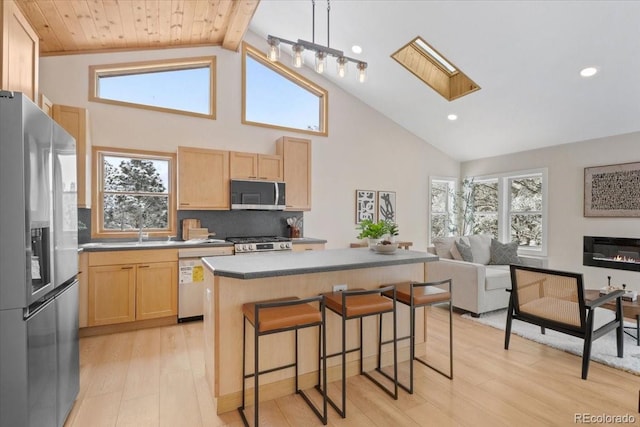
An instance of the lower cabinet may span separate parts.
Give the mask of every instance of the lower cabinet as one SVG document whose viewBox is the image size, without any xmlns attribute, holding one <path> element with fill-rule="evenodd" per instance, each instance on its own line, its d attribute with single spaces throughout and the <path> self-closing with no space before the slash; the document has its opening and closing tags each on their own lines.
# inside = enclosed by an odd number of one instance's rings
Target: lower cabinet
<svg viewBox="0 0 640 427">
<path fill-rule="evenodd" d="M 292 249 L 294 252 L 299 251 L 320 250 L 324 250 L 325 248 L 325 244 L 323 243 L 296 243 L 298 244 L 293 244 Z"/>
<path fill-rule="evenodd" d="M 135 297 L 136 281 L 136 265 L 114 265 L 110 266 L 89 267 L 89 293 L 88 326 L 95 326 L 135 321 L 136 301 Z"/>
<path fill-rule="evenodd" d="M 117 254 L 121 254 L 122 262 L 129 258 L 135 260 L 137 256 L 123 252 L 104 252 L 95 254 L 89 261 L 88 294 L 88 313 L 87 326 L 97 326 L 144 320 L 177 315 L 178 282 L 177 271 L 177 261 L 144 262 L 121 264 L 95 265 L 112 261 L 119 258 Z M 147 255 L 142 259 L 151 257 Z"/>
<path fill-rule="evenodd" d="M 153 263 L 137 266 L 136 285 L 136 320 L 140 320 L 177 315 L 177 300 L 178 294 L 177 285 L 178 281 L 177 274 L 177 263 L 173 262 L 164 262 L 160 263 Z"/>
</svg>

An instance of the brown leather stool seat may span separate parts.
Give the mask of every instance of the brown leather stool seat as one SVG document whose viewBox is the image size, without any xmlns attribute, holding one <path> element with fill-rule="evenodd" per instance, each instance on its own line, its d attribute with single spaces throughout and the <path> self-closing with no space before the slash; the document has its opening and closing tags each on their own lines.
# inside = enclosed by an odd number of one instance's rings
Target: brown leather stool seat
<svg viewBox="0 0 640 427">
<path fill-rule="evenodd" d="M 396 308 L 395 291 L 393 285 L 384 288 L 369 290 L 357 289 L 321 294 L 324 298 L 328 309 L 341 317 L 342 323 L 342 344 L 341 351 L 333 354 L 323 353 L 325 359 L 341 355 L 342 380 L 341 395 L 341 406 L 339 406 L 327 395 L 327 401 L 342 417 L 346 418 L 346 354 L 355 351 L 360 351 L 359 366 L 359 373 L 368 378 L 392 397 L 397 400 L 398 396 L 397 367 L 396 322 Z M 380 327 L 379 334 L 382 335 L 382 315 L 386 313 L 391 313 L 393 318 L 393 339 L 387 342 L 393 344 L 393 361 L 394 377 L 384 375 L 393 381 L 393 390 L 387 388 L 363 369 L 363 334 L 362 317 L 377 315 L 380 319 L 379 323 Z M 352 349 L 346 349 L 346 321 L 353 319 L 360 319 L 360 331 L 359 346 Z M 381 372 L 380 363 L 381 346 L 379 346 L 378 363 L 377 370 Z M 391 299 L 382 296 L 382 292 L 390 292 Z"/>
<path fill-rule="evenodd" d="M 453 379 L 452 309 L 451 294 L 452 279 L 442 280 L 443 281 L 422 283 L 410 282 L 396 283 L 395 286 L 396 293 L 395 294 L 397 301 L 410 307 L 410 332 L 409 336 L 397 338 L 398 340 L 410 339 L 410 359 L 409 386 L 401 383 L 398 385 L 410 393 L 413 393 L 413 361 L 415 360 L 432 369 L 450 379 Z M 448 302 L 449 306 L 449 372 L 448 374 L 426 362 L 426 361 L 415 356 L 415 310 L 418 308 Z M 394 297 L 388 290 L 382 294 L 389 298 Z M 381 345 L 390 342 L 380 340 Z M 447 289 L 442 289 L 442 286 L 447 286 Z"/>
<path fill-rule="evenodd" d="M 295 390 L 305 401 L 323 423 L 327 425 L 326 366 L 326 359 L 320 357 L 326 350 L 325 309 L 325 301 L 323 296 L 300 299 L 296 297 L 289 297 L 265 301 L 246 303 L 242 305 L 243 319 L 243 370 L 242 403 L 238 410 L 245 426 L 249 425 L 244 413 L 245 405 L 245 384 L 247 378 L 254 378 L 254 426 L 259 426 L 259 375 L 268 373 L 288 368 L 295 368 Z M 315 387 L 322 393 L 322 409 L 318 409 L 305 392 L 299 389 L 298 382 L 298 330 L 310 327 L 320 327 L 318 357 L 319 361 L 318 374 L 318 383 Z M 288 331 L 295 331 L 295 362 L 269 369 L 259 371 L 259 337 L 265 335 Z M 254 331 L 254 372 L 246 375 L 246 323 L 252 324 Z M 317 302 L 317 307 L 312 305 Z"/>
</svg>

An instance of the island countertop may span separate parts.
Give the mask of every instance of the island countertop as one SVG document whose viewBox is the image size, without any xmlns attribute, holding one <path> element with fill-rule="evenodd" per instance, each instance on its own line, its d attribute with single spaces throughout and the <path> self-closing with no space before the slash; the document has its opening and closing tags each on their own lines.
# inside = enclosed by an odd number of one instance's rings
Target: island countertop
<svg viewBox="0 0 640 427">
<path fill-rule="evenodd" d="M 335 271 L 430 262 L 439 260 L 437 256 L 426 252 L 399 250 L 392 254 L 379 254 L 366 248 L 358 249 L 335 249 L 320 251 L 290 252 L 273 252 L 258 254 L 237 255 L 232 257 L 206 257 L 202 259 L 206 266 L 213 271 L 214 275 L 239 279 L 251 279 Z"/>
</svg>

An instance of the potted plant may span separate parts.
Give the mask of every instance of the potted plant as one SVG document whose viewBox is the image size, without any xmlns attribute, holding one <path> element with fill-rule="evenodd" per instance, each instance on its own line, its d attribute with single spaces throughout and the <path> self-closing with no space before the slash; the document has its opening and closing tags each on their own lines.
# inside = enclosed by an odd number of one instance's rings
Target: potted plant
<svg viewBox="0 0 640 427">
<path fill-rule="evenodd" d="M 386 221 L 382 220 L 377 222 L 374 222 L 368 219 L 365 219 L 358 224 L 357 228 L 360 232 L 357 239 L 368 239 L 369 247 L 372 248 L 387 235 L 391 237 L 398 235 L 398 228 L 396 224 L 390 221 Z"/>
<path fill-rule="evenodd" d="M 399 232 L 398 225 L 395 223 L 391 221 L 385 221 L 387 228 L 388 240 L 392 242 L 396 241 L 395 240 L 395 236 L 398 236 Z"/>
</svg>

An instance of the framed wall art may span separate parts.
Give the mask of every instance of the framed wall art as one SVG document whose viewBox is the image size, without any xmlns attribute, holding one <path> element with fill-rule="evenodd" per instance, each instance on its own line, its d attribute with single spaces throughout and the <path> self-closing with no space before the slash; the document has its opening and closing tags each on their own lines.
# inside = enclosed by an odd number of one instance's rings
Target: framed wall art
<svg viewBox="0 0 640 427">
<path fill-rule="evenodd" d="M 396 193 L 391 191 L 377 191 L 378 207 L 378 216 L 379 220 L 383 220 L 390 221 L 396 223 Z"/>
<path fill-rule="evenodd" d="M 356 225 L 366 219 L 376 222 L 377 220 L 376 213 L 377 215 L 377 206 L 376 191 L 366 190 L 356 190 Z"/>
<path fill-rule="evenodd" d="M 640 162 L 590 167 L 584 168 L 584 217 L 640 217 Z"/>
</svg>

